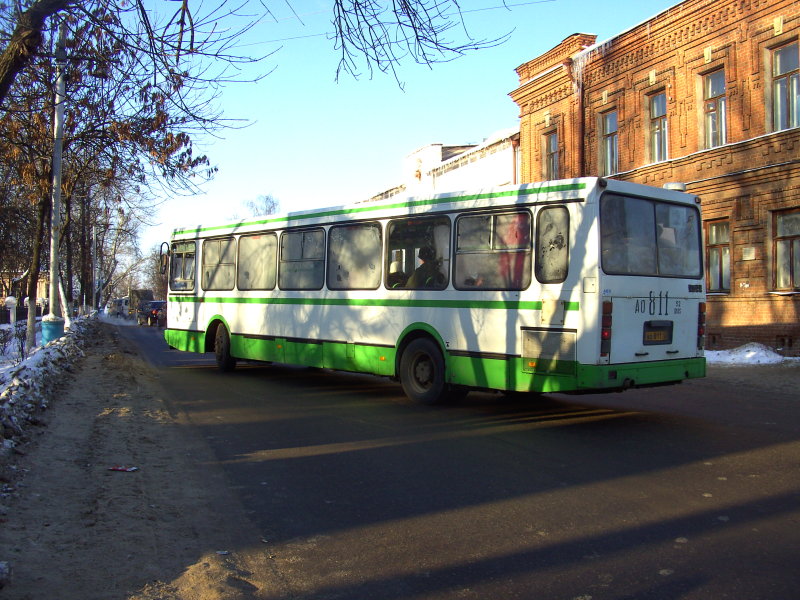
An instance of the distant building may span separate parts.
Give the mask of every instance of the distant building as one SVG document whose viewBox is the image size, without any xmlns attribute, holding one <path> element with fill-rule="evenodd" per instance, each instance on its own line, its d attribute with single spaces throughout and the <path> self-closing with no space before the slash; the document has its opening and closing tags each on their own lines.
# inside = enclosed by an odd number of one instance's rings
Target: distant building
<svg viewBox="0 0 800 600">
<path fill-rule="evenodd" d="M 558 46 L 518 67 L 519 87 L 509 94 L 520 109 L 520 180 L 524 182 L 589 175 L 600 175 L 657 186 L 679 181 L 702 200 L 708 297 L 707 348 L 727 348 L 756 340 L 790 354 L 800 354 L 800 107 L 800 3 L 795 0 L 686 0 L 602 43 L 592 34 L 571 34 Z"/>
<path fill-rule="evenodd" d="M 27 296 L 28 288 L 28 279 L 27 272 L 0 272 L 0 301 L 8 296 L 15 296 L 21 304 L 23 298 Z M 37 303 L 46 302 L 49 294 L 49 273 L 42 271 L 37 281 Z"/>
<path fill-rule="evenodd" d="M 417 196 L 466 189 L 512 185 L 518 182 L 519 156 L 519 129 L 515 127 L 496 132 L 490 136 L 480 144 L 449 146 L 441 144 L 430 144 L 418 149 L 406 156 L 403 162 L 403 181 L 398 185 L 372 197 L 371 202 L 398 195 Z"/>
</svg>

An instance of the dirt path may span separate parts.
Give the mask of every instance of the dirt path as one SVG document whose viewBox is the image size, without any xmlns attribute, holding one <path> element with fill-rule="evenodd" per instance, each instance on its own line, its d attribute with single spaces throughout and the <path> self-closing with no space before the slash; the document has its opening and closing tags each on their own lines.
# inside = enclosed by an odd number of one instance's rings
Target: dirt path
<svg viewBox="0 0 800 600">
<path fill-rule="evenodd" d="M 231 494 L 205 443 L 181 422 L 180 416 L 169 414 L 153 370 L 119 337 L 112 325 L 95 323 L 85 346 L 86 355 L 66 378 L 58 398 L 42 416 L 45 425 L 31 432 L 32 441 L 21 449 L 25 454 L 14 458 L 19 475 L 11 477 L 0 505 L 0 560 L 9 562 L 13 573 L 0 594 L 9 600 L 36 600 L 55 598 L 62 600 L 136 600 L 282 598 L 266 548 Z M 232 540 L 254 537 L 249 548 L 232 548 Z M 134 471 L 116 471 L 112 467 L 137 467 Z M 6 464 L 5 477 L 12 471 Z"/>
</svg>

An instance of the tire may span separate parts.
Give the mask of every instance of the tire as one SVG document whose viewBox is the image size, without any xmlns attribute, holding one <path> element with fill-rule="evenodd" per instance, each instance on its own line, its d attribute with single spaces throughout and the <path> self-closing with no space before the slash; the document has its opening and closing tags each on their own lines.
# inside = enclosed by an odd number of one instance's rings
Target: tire
<svg viewBox="0 0 800 600">
<path fill-rule="evenodd" d="M 217 328 L 215 336 L 215 346 L 214 344 L 216 363 L 220 372 L 229 372 L 235 369 L 236 363 L 236 359 L 230 355 L 230 337 L 225 326 L 220 324 Z"/>
<path fill-rule="evenodd" d="M 447 397 L 449 391 L 445 381 L 445 363 L 438 345 L 428 338 L 419 338 L 412 341 L 404 350 L 400 362 L 400 380 L 405 394 L 412 400 L 422 404 L 431 405 L 443 402 Z"/>
</svg>

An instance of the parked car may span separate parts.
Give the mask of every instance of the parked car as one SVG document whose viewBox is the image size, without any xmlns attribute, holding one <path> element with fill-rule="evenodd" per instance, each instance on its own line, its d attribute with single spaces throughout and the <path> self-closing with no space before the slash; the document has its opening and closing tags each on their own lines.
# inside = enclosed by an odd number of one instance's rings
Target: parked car
<svg viewBox="0 0 800 600">
<path fill-rule="evenodd" d="M 166 301 L 151 301 L 144 304 L 144 305 L 137 315 L 137 322 L 139 325 L 158 326 L 164 326 L 166 323 L 166 312 L 167 308 Z"/>
</svg>

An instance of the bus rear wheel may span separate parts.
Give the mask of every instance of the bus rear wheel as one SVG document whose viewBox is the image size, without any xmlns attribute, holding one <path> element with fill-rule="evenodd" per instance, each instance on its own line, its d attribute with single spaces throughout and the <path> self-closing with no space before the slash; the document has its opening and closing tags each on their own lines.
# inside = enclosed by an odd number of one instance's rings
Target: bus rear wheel
<svg viewBox="0 0 800 600">
<path fill-rule="evenodd" d="M 446 399 L 448 390 L 445 380 L 445 363 L 439 348 L 432 340 L 425 338 L 418 338 L 409 343 L 402 355 L 400 363 L 400 380 L 405 394 L 411 399 L 420 403 L 429 405 L 439 403 Z"/>
<path fill-rule="evenodd" d="M 230 337 L 225 326 L 220 324 L 217 328 L 215 336 L 215 356 L 218 369 L 222 372 L 228 372 L 234 370 L 236 363 L 236 359 L 230 354 Z"/>
</svg>

